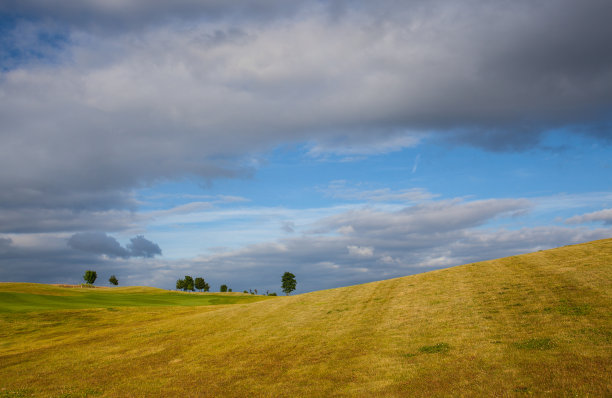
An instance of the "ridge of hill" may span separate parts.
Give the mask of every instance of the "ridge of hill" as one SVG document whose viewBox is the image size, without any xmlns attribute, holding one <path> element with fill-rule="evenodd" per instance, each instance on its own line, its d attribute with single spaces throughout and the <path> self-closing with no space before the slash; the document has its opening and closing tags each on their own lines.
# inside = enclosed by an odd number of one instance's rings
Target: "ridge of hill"
<svg viewBox="0 0 612 398">
<path fill-rule="evenodd" d="M 394 279 L 245 304 L 198 307 L 152 307 L 51 311 L 23 314 L 11 313 L 0 314 L 0 384 L 4 389 L 0 394 L 21 394 L 25 396 L 188 396 L 326 397 L 339 396 L 611 396 L 612 385 L 612 238 L 588 243 L 466 265 Z"/>
</svg>

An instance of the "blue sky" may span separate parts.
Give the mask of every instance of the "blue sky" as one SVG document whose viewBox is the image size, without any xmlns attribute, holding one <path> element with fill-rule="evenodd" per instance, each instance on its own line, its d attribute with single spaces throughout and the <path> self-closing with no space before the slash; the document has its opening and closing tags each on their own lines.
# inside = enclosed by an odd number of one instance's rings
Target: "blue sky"
<svg viewBox="0 0 612 398">
<path fill-rule="evenodd" d="M 203 250 L 210 241 L 217 241 L 215 232 L 227 228 L 234 234 L 232 223 L 244 223 L 249 225 L 243 239 L 223 237 L 224 245 L 216 244 L 212 246 L 240 246 L 283 236 L 285 222 L 296 224 L 291 219 L 283 220 L 283 214 L 316 209 L 323 212 L 327 209 L 344 206 L 373 206 L 380 205 L 401 206 L 422 201 L 436 201 L 460 198 L 467 201 L 496 198 L 525 198 L 535 203 L 528 213 L 512 219 L 492 220 L 487 224 L 515 228 L 543 225 L 564 225 L 564 220 L 578 213 L 589 213 L 611 205 L 610 148 L 593 139 L 573 136 L 559 132 L 550 135 L 539 147 L 527 151 L 494 153 L 471 147 L 451 147 L 422 143 L 413 148 L 348 160 L 343 158 L 323 159 L 311 156 L 305 148 L 282 148 L 268 153 L 254 175 L 239 179 L 226 179 L 206 184 L 196 180 L 163 183 L 138 191 L 138 197 L 143 203 L 139 209 L 144 212 L 167 209 L 196 202 L 219 202 L 204 211 L 212 213 L 219 211 L 245 211 L 256 208 L 278 213 L 263 217 L 271 230 L 264 235 L 251 236 L 248 231 L 264 222 L 257 212 L 250 215 L 228 216 L 221 221 L 194 223 L 189 229 L 199 244 L 182 245 L 177 242 L 179 252 Z M 149 234 L 173 234 L 174 224 L 152 225 Z M 415 201 L 391 195 L 409 191 L 422 198 Z M 377 193 L 380 198 L 368 198 L 367 192 Z M 166 244 L 167 255 L 174 252 L 172 246 Z M 297 229 L 304 226 L 297 224 L 291 228 Z M 224 197 L 229 197 L 225 204 Z"/>
<path fill-rule="evenodd" d="M 250 2 L 181 1 L 61 2 L 8 1 L 0 5 L 0 185 L 0 280 L 77 284 L 86 269 L 96 268 L 104 284 L 112 273 L 124 284 L 172 288 L 183 275 L 203 276 L 215 290 L 224 283 L 235 289 L 279 290 L 281 273 L 291 270 L 298 278 L 298 292 L 337 287 L 602 238 L 612 235 L 612 64 L 608 2 L 543 1 L 539 3 L 466 1 L 362 3 L 342 1 Z"/>
</svg>

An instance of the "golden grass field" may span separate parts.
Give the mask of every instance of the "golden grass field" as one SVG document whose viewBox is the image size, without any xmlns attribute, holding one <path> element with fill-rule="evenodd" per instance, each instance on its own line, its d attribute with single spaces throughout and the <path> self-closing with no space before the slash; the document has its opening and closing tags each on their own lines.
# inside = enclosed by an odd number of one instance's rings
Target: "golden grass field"
<svg viewBox="0 0 612 398">
<path fill-rule="evenodd" d="M 173 396 L 214 397 L 390 397 L 491 396 L 612 397 L 612 240 L 604 240 L 451 268 L 402 278 L 242 304 L 198 306 L 155 306 L 13 312 L 0 312 L 0 397 L 44 396 L 79 397 L 169 397 Z M 0 291 L 19 288 L 18 284 L 0 284 Z M 114 289 L 100 289 L 111 295 Z"/>
</svg>

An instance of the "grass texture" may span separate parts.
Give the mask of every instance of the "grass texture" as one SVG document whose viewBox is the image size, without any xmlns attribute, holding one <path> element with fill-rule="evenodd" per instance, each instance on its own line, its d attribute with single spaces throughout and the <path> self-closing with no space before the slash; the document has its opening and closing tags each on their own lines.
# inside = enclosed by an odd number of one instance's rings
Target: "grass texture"
<svg viewBox="0 0 612 398">
<path fill-rule="evenodd" d="M 166 397 L 170 396 L 217 397 L 410 397 L 485 396 L 508 397 L 539 396 L 562 397 L 612 396 L 612 240 L 598 241 L 372 283 L 293 296 L 229 305 L 183 306 L 169 305 L 118 306 L 130 292 L 112 289 L 98 289 L 114 304 L 98 308 L 76 309 L 43 308 L 34 311 L 35 305 L 7 304 L 14 309 L 0 313 L 0 397 L 42 396 L 59 397 Z M 31 288 L 0 283 L 0 291 L 17 293 Z M 87 294 L 65 289 L 66 297 L 85 299 Z"/>
</svg>

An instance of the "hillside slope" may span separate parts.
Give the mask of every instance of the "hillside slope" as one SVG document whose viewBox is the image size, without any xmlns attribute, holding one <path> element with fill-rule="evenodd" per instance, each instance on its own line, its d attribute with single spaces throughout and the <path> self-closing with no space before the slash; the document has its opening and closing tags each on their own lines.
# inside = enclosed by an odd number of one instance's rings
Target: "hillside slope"
<svg viewBox="0 0 612 398">
<path fill-rule="evenodd" d="M 155 307 L 57 311 L 0 315 L 0 396 L 251 396 L 260 397 L 399 396 L 610 396 L 612 385 L 612 240 L 603 240 L 384 281 L 247 304 L 200 307 Z"/>
</svg>

